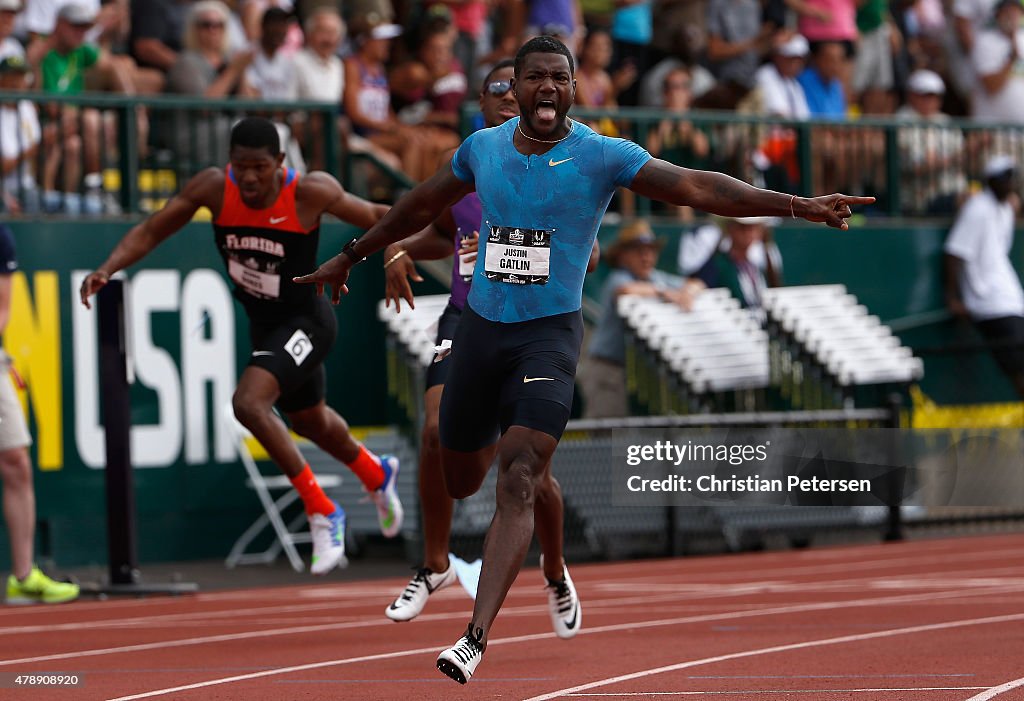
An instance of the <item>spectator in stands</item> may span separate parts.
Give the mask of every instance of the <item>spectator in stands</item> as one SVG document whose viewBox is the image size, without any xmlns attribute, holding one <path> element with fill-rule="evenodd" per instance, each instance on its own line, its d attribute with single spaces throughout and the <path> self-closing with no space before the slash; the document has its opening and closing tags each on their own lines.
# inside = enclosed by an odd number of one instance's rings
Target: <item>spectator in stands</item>
<svg viewBox="0 0 1024 701">
<path fill-rule="evenodd" d="M 0 103 L 0 156 L 2 160 L 2 199 L 0 203 L 0 212 L 33 214 L 39 210 L 39 195 L 33 167 L 41 137 L 41 131 L 35 105 L 27 100 L 18 100 L 16 103 Z M 23 58 L 17 55 L 8 55 L 0 59 L 0 91 L 20 92 L 27 89 L 27 78 L 31 69 Z"/>
<path fill-rule="evenodd" d="M 468 84 L 463 68 L 454 55 L 453 50 L 457 34 L 445 7 L 438 7 L 421 29 L 412 59 L 401 64 L 389 76 L 393 104 L 398 111 L 398 117 L 403 123 L 416 126 L 430 139 L 437 139 L 448 146 L 439 147 L 439 152 L 458 146 L 459 110 L 468 90 Z M 440 14 L 435 11 L 440 9 L 445 14 Z"/>
<path fill-rule="evenodd" d="M 896 113 L 898 117 L 911 123 L 899 130 L 900 159 L 904 169 L 902 177 L 904 212 L 919 214 L 947 215 L 955 212 L 960 196 L 968 190 L 965 169 L 964 137 L 960 129 L 951 124 L 951 118 L 941 111 L 945 85 L 941 77 L 932 71 L 920 68 L 909 76 L 907 83 L 907 104 Z"/>
<path fill-rule="evenodd" d="M 691 308 L 694 297 L 704 285 L 699 281 L 686 279 L 657 269 L 658 255 L 664 243 L 654 235 L 650 225 L 646 220 L 636 220 L 621 228 L 616 239 L 606 252 L 605 258 L 612 269 L 604 283 L 601 294 L 601 318 L 588 346 L 587 355 L 580 369 L 579 380 L 584 399 L 584 418 L 620 417 L 629 415 L 627 400 L 625 364 L 626 360 L 625 327 L 617 309 L 618 298 L 623 295 L 639 295 L 658 298 L 674 303 L 687 310 Z"/>
<path fill-rule="evenodd" d="M 251 45 L 257 45 L 262 41 L 263 25 L 266 13 L 269 9 L 276 8 L 281 10 L 289 16 L 293 15 L 295 8 L 293 0 L 242 0 L 239 4 L 239 14 L 247 42 Z M 298 51 L 303 45 L 304 41 L 303 32 L 298 23 L 289 23 L 282 45 L 287 54 L 292 54 Z"/>
<path fill-rule="evenodd" d="M 578 54 L 579 42 L 583 35 L 584 28 L 579 0 L 514 0 L 518 4 L 525 5 L 525 32 L 522 32 L 516 45 L 512 49 L 512 54 L 518 48 L 518 44 L 530 38 L 543 34 L 557 37 L 569 48 L 574 57 Z"/>
<path fill-rule="evenodd" d="M 771 61 L 760 67 L 755 75 L 755 84 L 761 97 L 760 108 L 764 114 L 790 119 L 808 119 L 810 113 L 803 87 L 796 79 L 804 69 L 809 48 L 808 42 L 802 35 L 794 34 L 774 47 Z M 798 188 L 800 176 L 799 163 L 797 155 L 797 133 L 792 127 L 781 125 L 767 126 L 767 132 L 754 154 L 753 164 L 763 175 L 765 187 L 782 190 Z"/>
<path fill-rule="evenodd" d="M 802 35 L 796 34 L 775 46 L 772 52 L 771 61 L 760 67 L 755 74 L 755 82 L 762 95 L 762 109 L 765 114 L 790 119 L 806 119 L 811 116 L 803 86 L 796 78 L 806 69 L 806 59 L 809 52 L 809 44 Z"/>
<path fill-rule="evenodd" d="M 652 0 L 618 0 L 615 4 L 616 8 L 612 19 L 611 36 L 614 41 L 614 71 L 617 75 L 623 70 L 628 71 L 637 76 L 647 71 L 652 64 Z M 618 103 L 627 106 L 638 106 L 640 97 L 640 86 L 635 79 L 622 87 L 617 95 Z"/>
<path fill-rule="evenodd" d="M 651 155 L 684 167 L 702 169 L 706 169 L 709 163 L 710 149 L 710 141 L 706 133 L 683 116 L 690 112 L 692 100 L 692 79 L 689 70 L 684 67 L 680 67 L 669 72 L 663 82 L 663 108 L 671 113 L 671 117 L 661 120 L 648 136 L 647 148 Z M 692 208 L 665 205 L 673 208 L 680 219 L 687 220 L 692 219 Z"/>
<path fill-rule="evenodd" d="M 344 68 L 338 54 L 345 37 L 345 25 L 339 12 L 333 7 L 321 6 L 308 15 L 304 23 L 306 46 L 293 57 L 298 81 L 297 96 L 300 100 L 321 102 L 332 105 L 340 105 L 343 99 L 344 87 Z M 338 128 L 347 141 L 346 129 L 338 125 L 328 125 L 324 123 L 324 114 L 312 111 L 302 119 L 293 120 L 292 125 L 300 141 L 309 145 L 306 155 L 311 170 L 323 170 L 326 166 L 324 158 L 324 131 L 328 128 Z"/>
<path fill-rule="evenodd" d="M 185 33 L 186 19 L 193 0 L 148 0 L 144 2 L 131 2 L 131 10 L 130 53 L 140 67 L 157 69 L 162 72 L 168 71 L 175 63 L 182 48 L 182 39 Z"/>
<path fill-rule="evenodd" d="M 51 105 L 51 115 L 58 121 L 47 125 L 44 135 L 45 162 L 43 179 L 44 193 L 43 207 L 48 211 L 54 211 L 62 206 L 68 213 L 100 213 L 103 208 L 101 167 L 102 163 L 101 144 L 102 115 L 98 109 Z M 61 95 L 76 95 L 84 91 L 87 72 L 95 72 L 103 84 L 111 85 L 116 92 L 130 95 L 135 93 L 132 77 L 122 62 L 112 60 L 109 53 L 97 46 L 86 42 L 85 37 L 95 20 L 95 13 L 85 5 L 69 4 L 59 9 L 55 31 L 41 43 L 45 53 L 40 63 L 41 85 L 43 92 Z M 63 171 L 63 196 L 55 194 L 58 169 Z M 86 194 L 84 199 L 78 196 L 84 167 Z M 105 143 L 112 145 L 116 142 L 116 134 L 109 132 Z"/>
<path fill-rule="evenodd" d="M 652 10 L 652 47 L 660 57 L 675 56 L 687 64 L 694 64 L 703 57 L 707 41 L 706 29 L 707 23 L 706 18 L 707 4 L 706 0 L 655 0 Z"/>
<path fill-rule="evenodd" d="M 230 14 L 228 7 L 218 0 L 202 0 L 191 7 L 186 22 L 182 44 L 183 49 L 167 75 L 167 90 L 174 93 L 219 99 L 244 92 L 245 72 L 255 56 L 252 51 L 242 51 L 231 58 L 227 30 Z"/>
<path fill-rule="evenodd" d="M 860 37 L 857 45 L 853 68 L 852 91 L 865 113 L 878 114 L 877 101 L 884 99 L 895 88 L 894 53 L 902 38 L 889 13 L 889 0 L 861 0 L 856 12 L 856 24 Z"/>
<path fill-rule="evenodd" d="M 786 4 L 798 14 L 797 31 L 810 41 L 812 48 L 819 42 L 839 42 L 844 48 L 843 58 L 844 62 L 853 57 L 858 37 L 856 18 L 857 9 L 859 4 L 858 0 L 786 0 Z"/>
<path fill-rule="evenodd" d="M 817 118 L 845 120 L 847 115 L 847 98 L 842 82 L 846 61 L 846 50 L 843 43 L 835 41 L 825 41 L 811 44 L 811 63 L 797 78 L 803 88 L 811 116 Z"/>
<path fill-rule="evenodd" d="M 15 25 L 15 19 L 22 8 L 21 0 L 0 0 L 0 60 L 9 56 L 25 57 L 24 47 L 12 36 Z"/>
<path fill-rule="evenodd" d="M 731 239 L 722 232 L 725 221 L 721 218 L 715 218 L 691 232 L 684 233 L 680 238 L 677 262 L 679 274 L 692 278 L 709 262 L 716 252 L 728 253 L 732 244 Z M 747 250 L 747 260 L 764 273 L 770 268 L 781 272 L 781 254 L 774 242 L 770 240 L 770 229 L 762 241 L 756 238 Z M 781 284 L 781 274 L 773 274 L 772 280 L 776 286 Z M 776 223 L 769 219 L 765 222 L 769 229 Z"/>
<path fill-rule="evenodd" d="M 45 575 L 34 563 L 34 550 L 36 515 L 32 465 L 28 450 L 31 440 L 24 414 L 13 385 L 11 361 L 5 352 L 0 348 L 0 480 L 3 486 L 3 509 L 11 551 L 10 556 L 12 571 L 7 580 L 6 603 L 10 605 L 43 603 L 53 604 L 71 601 L 79 596 L 79 587 L 75 584 L 56 581 Z M 0 224 L 0 335 L 5 330 L 10 316 L 12 277 L 18 266 L 15 251 L 13 234 L 6 225 Z"/>
<path fill-rule="evenodd" d="M 699 108 L 732 110 L 746 96 L 754 85 L 754 75 L 764 56 L 768 54 L 775 42 L 776 30 L 773 25 L 762 22 L 761 6 L 759 0 L 709 0 L 708 11 L 708 35 L 707 58 L 718 81 L 717 85 L 699 98 L 694 105 Z"/>
<path fill-rule="evenodd" d="M 191 6 L 186 20 L 181 51 L 167 75 L 167 91 L 177 94 L 216 99 L 223 99 L 248 92 L 245 74 L 254 57 L 254 52 L 246 49 L 231 56 L 228 32 L 230 9 L 219 0 L 201 0 Z M 161 142 L 182 159 L 215 153 L 222 144 L 228 143 L 232 121 L 231 117 L 219 111 L 191 112 L 177 109 L 168 120 L 161 121 L 158 131 Z"/>
<path fill-rule="evenodd" d="M 390 54 L 392 40 L 401 35 L 402 29 L 397 25 L 357 18 L 350 22 L 355 48 L 354 54 L 345 59 L 344 108 L 356 136 L 363 137 L 375 148 L 372 152 L 379 155 L 388 154 L 384 163 L 402 171 L 414 178 L 424 174 L 425 168 L 434 169 L 437 161 L 424 162 L 424 152 L 426 147 L 418 131 L 401 123 L 396 117 L 391 106 L 391 95 L 385 64 Z M 357 139 L 355 147 L 361 149 Z"/>
<path fill-rule="evenodd" d="M 263 15 L 259 42 L 252 61 L 246 71 L 246 93 L 270 101 L 294 101 L 298 95 L 298 77 L 292 54 L 284 50 L 285 42 L 290 29 L 294 23 L 290 13 L 279 7 L 270 7 Z"/>
<path fill-rule="evenodd" d="M 982 32 L 974 46 L 971 57 L 979 82 L 974 94 L 972 114 L 976 121 L 1024 124 L 1024 112 L 1021 108 L 1024 103 L 1024 30 L 1021 26 L 1024 10 L 1020 0 L 999 0 L 995 7 L 994 26 Z"/>
<path fill-rule="evenodd" d="M 106 50 L 112 62 L 119 64 L 119 70 L 129 76 L 136 92 L 143 94 L 158 94 L 164 87 L 163 73 L 157 70 L 139 67 L 131 56 L 113 52 L 125 42 L 129 32 L 129 19 L 128 0 L 108 0 L 102 3 L 98 0 L 34 0 L 27 4 L 24 16 L 24 24 L 31 39 L 27 51 L 30 64 L 37 65 L 49 48 L 44 40 L 56 30 L 58 12 L 61 8 L 73 3 L 88 9 L 94 15 L 94 23 L 85 34 L 85 43 L 97 46 Z M 117 91 L 117 86 L 103 79 L 103 74 L 94 72 L 87 77 L 86 90 Z"/>
<path fill-rule="evenodd" d="M 453 49 L 454 54 L 474 86 L 483 79 L 484 75 L 478 75 L 478 58 L 487 55 L 490 50 L 490 42 L 488 20 L 489 2 L 482 0 L 438 0 L 429 3 L 428 10 L 433 6 L 442 5 L 447 9 L 458 32 Z"/>
<path fill-rule="evenodd" d="M 305 47 L 294 56 L 297 78 L 297 97 L 301 100 L 320 101 L 340 105 L 344 89 L 344 69 L 338 53 L 345 38 L 345 25 L 338 11 L 331 7 L 321 7 L 310 14 L 305 23 Z"/>
<path fill-rule="evenodd" d="M 638 76 L 635 66 L 631 63 L 627 63 L 613 76 L 606 71 L 611 62 L 613 46 L 611 38 L 607 31 L 600 29 L 588 31 L 582 43 L 576 73 L 577 86 L 575 98 L 576 103 L 582 107 L 613 109 L 618 107 L 617 96 L 621 90 L 635 82 Z M 609 136 L 619 136 L 619 128 L 611 118 L 606 117 L 600 120 L 588 122 L 589 126 L 599 133 Z"/>
<path fill-rule="evenodd" d="M 642 106 L 653 107 L 662 107 L 664 80 L 670 71 L 680 68 L 688 69 L 691 77 L 691 95 L 695 100 L 715 86 L 715 79 L 710 71 L 693 58 L 694 54 L 686 46 L 692 32 L 686 27 L 678 27 L 674 34 L 677 50 L 660 60 L 640 77 L 640 98 Z M 702 5 L 704 0 L 696 0 L 697 4 Z"/>
<path fill-rule="evenodd" d="M 947 306 L 956 319 L 969 319 L 985 338 L 994 345 L 992 352 L 998 364 L 1011 380 L 1017 394 L 1024 400 L 1024 288 L 1009 256 L 1013 243 L 1015 214 L 1020 204 L 1015 193 L 1018 166 L 1013 158 L 1005 155 L 996 155 L 989 159 L 984 170 L 986 188 L 972 196 L 962 208 L 945 243 L 945 277 Z"/>
<path fill-rule="evenodd" d="M 738 218 L 724 218 L 722 229 L 722 242 L 703 266 L 693 274 L 709 288 L 727 287 L 744 308 L 751 310 L 760 318 L 761 314 L 763 289 L 782 285 L 781 255 L 769 235 L 769 227 L 774 221 L 769 217 L 756 217 Z M 762 249 L 764 258 L 754 252 L 758 246 Z M 764 266 L 759 265 L 762 259 Z"/>
<path fill-rule="evenodd" d="M 951 4 L 952 18 L 952 41 L 946 41 L 946 50 L 953 86 L 963 99 L 972 100 L 978 89 L 978 77 L 972 59 L 979 35 L 985 30 L 992 20 L 998 0 L 953 0 Z"/>
</svg>

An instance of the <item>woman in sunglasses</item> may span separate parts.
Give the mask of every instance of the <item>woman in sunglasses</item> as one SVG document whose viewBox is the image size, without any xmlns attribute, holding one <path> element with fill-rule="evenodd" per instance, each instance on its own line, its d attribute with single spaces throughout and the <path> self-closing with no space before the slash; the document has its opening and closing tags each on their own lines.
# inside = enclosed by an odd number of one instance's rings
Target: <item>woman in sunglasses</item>
<svg viewBox="0 0 1024 701">
<path fill-rule="evenodd" d="M 243 92 L 245 70 L 252 61 L 254 56 L 251 50 L 245 50 L 231 57 L 228 27 L 231 12 L 220 0 L 203 0 L 193 5 L 189 12 L 183 39 L 184 50 L 168 73 L 167 91 L 174 93 L 219 98 Z"/>
</svg>

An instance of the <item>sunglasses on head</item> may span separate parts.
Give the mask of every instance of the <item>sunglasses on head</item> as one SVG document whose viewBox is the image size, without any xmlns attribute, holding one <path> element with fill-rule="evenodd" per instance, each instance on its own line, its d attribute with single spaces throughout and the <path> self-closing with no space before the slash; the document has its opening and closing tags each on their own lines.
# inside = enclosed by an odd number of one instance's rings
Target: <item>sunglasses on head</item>
<svg viewBox="0 0 1024 701">
<path fill-rule="evenodd" d="M 485 90 L 492 95 L 497 96 L 501 96 L 506 94 L 511 89 L 511 85 L 510 81 L 496 81 L 488 83 Z"/>
</svg>

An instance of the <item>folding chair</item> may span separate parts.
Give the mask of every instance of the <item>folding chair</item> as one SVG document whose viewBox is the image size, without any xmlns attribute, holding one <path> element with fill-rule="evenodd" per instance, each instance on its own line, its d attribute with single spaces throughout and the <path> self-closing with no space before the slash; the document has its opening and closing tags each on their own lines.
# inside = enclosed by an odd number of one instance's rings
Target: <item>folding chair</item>
<svg viewBox="0 0 1024 701">
<path fill-rule="evenodd" d="M 294 570 L 300 572 L 305 571 L 305 564 L 295 548 L 296 544 L 311 543 L 311 536 L 308 530 L 300 530 L 307 522 L 307 516 L 302 512 L 285 525 L 283 513 L 299 496 L 286 474 L 267 476 L 260 472 L 253 454 L 253 449 L 259 444 L 249 431 L 238 422 L 230 403 L 224 407 L 224 420 L 233 437 L 235 446 L 248 475 L 245 485 L 255 491 L 263 507 L 263 512 L 243 533 L 235 543 L 225 561 L 226 568 L 249 564 L 268 564 L 274 561 L 283 549 Z M 268 525 L 272 528 L 276 538 L 266 550 L 247 554 L 246 550 L 255 538 L 261 534 Z M 322 489 L 340 488 L 342 481 L 341 475 L 323 474 L 316 477 Z M 271 491 L 285 490 L 282 495 L 274 500 Z"/>
</svg>

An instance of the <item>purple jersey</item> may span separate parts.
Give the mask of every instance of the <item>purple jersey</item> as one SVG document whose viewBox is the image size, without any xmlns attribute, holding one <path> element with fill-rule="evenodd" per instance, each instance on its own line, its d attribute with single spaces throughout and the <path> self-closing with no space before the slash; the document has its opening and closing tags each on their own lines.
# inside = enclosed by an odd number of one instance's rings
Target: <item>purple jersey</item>
<svg viewBox="0 0 1024 701">
<path fill-rule="evenodd" d="M 463 309 L 469 293 L 470 283 L 464 280 L 459 271 L 459 258 L 458 253 L 462 237 L 471 236 L 474 231 L 479 231 L 481 225 L 482 209 L 478 195 L 474 192 L 465 196 L 451 207 L 452 214 L 456 227 L 454 239 L 455 245 L 455 252 L 452 271 L 450 303 L 459 309 Z"/>
</svg>

